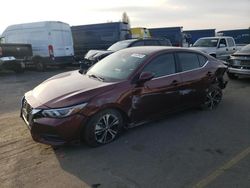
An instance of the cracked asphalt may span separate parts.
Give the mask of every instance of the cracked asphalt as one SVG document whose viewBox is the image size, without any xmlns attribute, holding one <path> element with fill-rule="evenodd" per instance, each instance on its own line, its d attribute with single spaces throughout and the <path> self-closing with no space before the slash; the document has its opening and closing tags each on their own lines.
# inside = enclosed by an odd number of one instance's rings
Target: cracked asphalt
<svg viewBox="0 0 250 188">
<path fill-rule="evenodd" d="M 126 131 L 114 142 L 98 148 L 91 148 L 84 144 L 65 146 L 54 149 L 49 146 L 37 143 L 32 140 L 29 132 L 23 121 L 19 117 L 20 99 L 24 93 L 51 76 L 70 69 L 62 70 L 54 69 L 44 72 L 27 71 L 23 74 L 15 74 L 11 72 L 0 72 L 0 175 L 0 187 L 26 187 L 30 188 L 55 187 L 61 188 L 68 187 L 117 188 L 187 188 L 191 187 L 232 188 L 250 188 L 250 182 L 250 83 L 250 78 L 242 78 L 238 80 L 229 80 L 228 86 L 224 91 L 224 99 L 218 108 L 212 111 L 202 111 L 195 109 L 188 110 L 167 116 L 161 120 L 149 123 Z"/>
</svg>

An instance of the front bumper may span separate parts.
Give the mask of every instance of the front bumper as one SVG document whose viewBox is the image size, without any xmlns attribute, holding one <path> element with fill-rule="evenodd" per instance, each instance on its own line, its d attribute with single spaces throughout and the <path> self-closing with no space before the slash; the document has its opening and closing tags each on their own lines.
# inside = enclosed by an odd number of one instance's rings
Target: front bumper
<svg viewBox="0 0 250 188">
<path fill-rule="evenodd" d="M 87 117 L 80 114 L 76 114 L 68 117 L 62 118 L 51 118 L 43 117 L 38 113 L 42 111 L 38 109 L 33 109 L 25 99 L 23 99 L 22 102 L 21 111 L 20 115 L 23 120 L 28 127 L 31 133 L 31 135 L 34 141 L 50 145 L 61 145 L 72 142 L 80 140 L 80 136 L 82 125 L 86 124 L 87 118 Z"/>
<path fill-rule="evenodd" d="M 1 58 L 0 59 L 0 67 L 4 68 L 3 69 L 11 70 L 24 69 L 25 67 L 25 63 L 24 65 L 23 61 L 15 59 L 14 57 L 3 57 Z"/>
<path fill-rule="evenodd" d="M 243 68 L 237 68 L 229 67 L 228 70 L 229 73 L 232 73 L 244 75 L 250 75 L 250 69 L 246 69 L 242 67 Z"/>
</svg>

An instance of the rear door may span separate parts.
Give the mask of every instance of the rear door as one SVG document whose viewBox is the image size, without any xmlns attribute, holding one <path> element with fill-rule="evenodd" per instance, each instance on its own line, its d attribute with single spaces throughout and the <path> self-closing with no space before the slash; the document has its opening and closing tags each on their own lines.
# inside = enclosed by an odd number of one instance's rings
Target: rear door
<svg viewBox="0 0 250 188">
<path fill-rule="evenodd" d="M 228 54 L 230 55 L 236 52 L 236 46 L 233 38 L 227 38 L 228 48 Z"/>
<path fill-rule="evenodd" d="M 200 54 L 192 52 L 177 52 L 176 54 L 180 71 L 179 74 L 181 78 L 180 94 L 181 98 L 181 105 L 185 107 L 186 106 L 194 106 L 204 102 L 205 92 L 209 85 L 211 81 L 212 77 L 212 73 L 208 71 L 207 66 L 208 61 L 206 57 Z"/>
<path fill-rule="evenodd" d="M 162 54 L 156 57 L 150 62 L 145 66 L 142 72 L 152 72 L 155 76 L 153 79 L 147 82 L 143 85 L 139 87 L 136 87 L 133 93 L 132 102 L 133 110 L 132 117 L 133 121 L 138 122 L 146 119 L 150 119 L 152 116 L 156 116 L 173 110 L 179 107 L 180 101 L 179 90 L 180 78 L 178 74 L 176 74 L 176 65 L 174 55 L 171 53 L 165 53 L 167 54 Z"/>
</svg>

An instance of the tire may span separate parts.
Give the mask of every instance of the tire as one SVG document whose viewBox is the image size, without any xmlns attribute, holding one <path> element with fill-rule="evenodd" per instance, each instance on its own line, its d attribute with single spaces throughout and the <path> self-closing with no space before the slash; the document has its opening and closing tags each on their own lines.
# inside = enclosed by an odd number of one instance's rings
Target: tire
<svg viewBox="0 0 250 188">
<path fill-rule="evenodd" d="M 231 79 L 238 79 L 238 76 L 237 75 L 233 73 L 227 72 L 227 76 Z"/>
<path fill-rule="evenodd" d="M 36 70 L 40 72 L 44 72 L 46 70 L 46 66 L 43 62 L 39 61 L 36 61 L 35 64 Z"/>
<path fill-rule="evenodd" d="M 212 110 L 216 108 L 217 108 L 217 107 L 221 101 L 222 99 L 223 94 L 222 93 L 222 89 L 216 85 L 213 85 L 209 87 L 206 92 L 206 95 L 204 103 L 202 105 L 202 109 L 207 110 Z"/>
<path fill-rule="evenodd" d="M 122 115 L 116 110 L 110 109 L 106 109 L 94 115 L 88 122 L 84 130 L 82 135 L 86 143 L 90 146 L 94 147 L 107 144 L 115 140 L 120 134 L 124 124 L 124 121 Z"/>
</svg>

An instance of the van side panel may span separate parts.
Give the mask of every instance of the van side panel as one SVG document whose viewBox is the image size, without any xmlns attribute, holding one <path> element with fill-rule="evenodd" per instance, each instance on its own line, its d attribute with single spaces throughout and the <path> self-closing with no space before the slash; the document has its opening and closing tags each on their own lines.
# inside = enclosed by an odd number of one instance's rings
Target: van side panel
<svg viewBox="0 0 250 188">
<path fill-rule="evenodd" d="M 75 54 L 79 59 L 84 58 L 85 53 L 92 49 L 98 49 L 96 50 L 106 49 L 112 45 L 114 43 L 120 40 L 128 39 L 128 35 L 130 30 L 130 26 L 128 24 L 120 22 L 114 22 L 110 23 L 106 23 L 96 24 L 86 25 L 72 26 L 71 29 L 73 37 L 74 43 L 74 50 Z"/>
<path fill-rule="evenodd" d="M 2 33 L 5 38 L 6 43 L 20 43 L 31 44 L 33 51 L 33 55 L 43 58 L 43 62 L 51 64 L 72 63 L 74 54 L 73 47 L 73 41 L 70 26 L 67 24 L 62 22 L 47 21 L 43 22 L 38 22 L 25 24 L 21 24 L 10 26 Z M 53 52 L 53 57 L 48 51 Z M 50 45 L 50 50 L 49 48 Z"/>
</svg>

